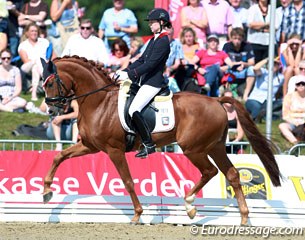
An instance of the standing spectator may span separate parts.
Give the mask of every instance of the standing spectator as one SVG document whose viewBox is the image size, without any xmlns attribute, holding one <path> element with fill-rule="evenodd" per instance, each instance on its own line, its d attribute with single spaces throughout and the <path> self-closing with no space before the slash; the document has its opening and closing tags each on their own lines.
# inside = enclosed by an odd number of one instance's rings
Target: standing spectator
<svg viewBox="0 0 305 240">
<path fill-rule="evenodd" d="M 80 25 L 80 32 L 75 34 L 70 37 L 62 53 L 62 56 L 68 55 L 69 56 L 77 55 L 81 57 L 84 57 L 90 60 L 94 61 L 98 63 L 107 64 L 109 60 L 109 57 L 103 41 L 99 38 L 93 35 L 93 30 L 92 23 L 90 19 L 82 19 Z"/>
<path fill-rule="evenodd" d="M 269 0 L 258 0 L 258 3 L 251 6 L 248 11 L 248 32 L 247 39 L 251 44 L 254 51 L 255 59 L 255 63 L 257 63 L 264 59 L 268 56 L 270 24 L 270 14 L 271 8 L 270 10 Z"/>
<path fill-rule="evenodd" d="M 300 35 L 303 40 L 305 39 L 305 5 L 303 1 L 304 0 L 293 0 L 285 9 L 283 15 L 281 27 L 281 41 L 279 42 L 283 43 L 286 42 L 288 38 L 291 34 L 296 33 Z"/>
<path fill-rule="evenodd" d="M 232 27 L 232 25 L 234 22 L 234 16 L 231 8 L 228 2 L 224 0 L 206 0 L 202 2 L 205 10 L 206 10 L 208 21 L 208 34 L 217 34 L 217 35 L 219 39 L 219 49 L 222 49 L 223 46 L 229 38 Z"/>
<path fill-rule="evenodd" d="M 0 66 L 0 111 L 12 112 L 18 110 L 23 109 L 26 105 L 26 100 L 20 97 L 20 95 L 22 88 L 22 83 L 20 71 L 17 67 L 11 65 L 11 60 L 12 56 L 11 51 L 7 49 L 0 52 L 2 64 Z"/>
<path fill-rule="evenodd" d="M 247 27 L 247 24 L 248 10 L 245 8 L 241 6 L 241 0 L 229 0 L 234 17 L 234 21 L 232 25 L 232 28 L 242 28 L 246 34 Z"/>
<path fill-rule="evenodd" d="M 107 66 L 111 73 L 113 73 L 117 70 L 122 70 L 126 68 L 129 64 L 129 49 L 125 41 L 119 38 L 117 40 L 116 38 L 112 44 L 111 51 L 111 53 L 108 64 Z"/>
<path fill-rule="evenodd" d="M 44 38 L 40 38 L 39 35 L 40 28 L 35 23 L 31 23 L 25 27 L 25 32 L 26 40 L 20 43 L 18 48 L 18 52 L 20 56 L 23 63 L 21 70 L 26 73 L 31 73 L 32 77 L 32 96 L 31 101 L 38 101 L 37 94 L 37 90 L 40 79 L 42 75 L 42 68 L 40 58 L 47 59 L 46 54 L 47 54 L 47 50 L 49 46 L 49 41 Z"/>
<path fill-rule="evenodd" d="M 181 27 L 191 27 L 195 31 L 198 38 L 198 44 L 199 42 L 201 48 L 205 48 L 206 42 L 206 31 L 208 26 L 208 22 L 207 15 L 205 10 L 200 4 L 200 0 L 188 0 L 188 5 L 182 8 L 181 11 Z"/>
<path fill-rule="evenodd" d="M 9 11 L 9 15 L 8 30 L 9 28 L 8 35 L 8 39 L 9 45 L 13 58 L 17 56 L 18 56 L 18 47 L 20 39 L 19 26 L 18 21 L 18 17 L 20 14 L 24 1 L 22 0 L 12 0 L 8 6 Z"/>
<path fill-rule="evenodd" d="M 268 70 L 262 66 L 267 64 L 268 60 L 267 58 L 262 60 L 253 67 L 254 72 L 256 76 L 255 81 L 246 86 L 249 87 L 245 91 L 245 96 L 248 97 L 245 105 L 248 112 L 250 113 L 253 120 L 260 121 L 257 116 L 263 117 L 261 112 L 266 110 L 266 106 L 268 93 L 268 80 L 269 82 Z M 280 72 L 280 62 L 278 57 L 274 59 L 273 76 L 273 91 L 272 96 L 274 109 L 281 105 L 282 99 L 276 99 L 276 93 L 278 92 L 284 81 L 284 76 Z M 249 91 L 253 86 L 253 89 L 249 96 L 248 95 Z"/>
<path fill-rule="evenodd" d="M 295 85 L 296 91 L 289 93 L 284 97 L 282 113 L 282 118 L 284 122 L 279 124 L 279 128 L 284 137 L 291 143 L 296 144 L 299 142 L 292 132 L 297 126 L 302 125 L 305 123 L 305 78 L 299 78 Z"/>
<path fill-rule="evenodd" d="M 61 56 L 62 52 L 66 45 L 70 37 L 79 32 L 79 22 L 77 12 L 77 5 L 75 0 L 52 0 L 50 10 L 50 16 L 53 22 L 52 26 L 49 30 L 48 36 L 53 45 L 55 56 Z"/>
<path fill-rule="evenodd" d="M 301 60 L 298 65 L 299 70 L 299 74 L 294 76 L 289 79 L 288 85 L 288 89 L 286 93 L 291 93 L 295 91 L 296 90 L 296 86 L 295 85 L 297 81 L 299 81 L 300 78 L 305 78 L 305 60 Z M 284 97 L 286 94 L 284 95 L 283 93 Z"/>
<path fill-rule="evenodd" d="M 52 119 L 47 129 L 47 135 L 48 139 L 53 140 L 59 141 L 64 140 L 72 140 L 73 142 L 77 142 L 78 135 L 77 118 L 79 112 L 79 108 L 78 104 L 76 100 L 72 100 L 70 104 L 64 109 L 64 114 L 60 115 L 57 116 Z M 56 143 L 56 151 L 61 151 L 62 149 L 62 143 Z"/>
<path fill-rule="evenodd" d="M 7 1 L 5 0 L 0 0 L 0 51 L 1 51 L 7 48 L 8 39 L 7 35 L 8 29 L 8 18 Z"/>
<path fill-rule="evenodd" d="M 218 50 L 219 40 L 217 35 L 212 34 L 208 36 L 207 41 L 207 50 L 199 50 L 196 54 L 192 60 L 192 64 L 199 64 L 199 67 L 195 70 L 197 70 L 199 74 L 203 75 L 207 83 L 202 87 L 208 92 L 210 92 L 210 96 L 214 97 L 218 97 L 219 82 L 223 74 L 225 67 L 224 66 L 225 62 L 229 67 L 232 67 L 234 63 L 231 60 L 227 53 Z"/>
<path fill-rule="evenodd" d="M 288 87 L 288 83 L 292 76 L 300 74 L 299 73 L 299 62 L 305 58 L 304 50 L 302 45 L 302 41 L 300 35 L 296 34 L 292 34 L 287 42 L 287 46 L 285 50 L 283 51 L 283 55 L 285 63 L 285 68 L 284 73 L 285 81 L 283 87 L 283 95 L 285 96 L 287 92 Z"/>
<path fill-rule="evenodd" d="M 232 61 L 240 65 L 236 70 L 232 70 L 230 71 L 236 78 L 235 82 L 230 86 L 232 87 L 239 91 L 239 95 L 243 97 L 245 101 L 247 99 L 243 95 L 245 86 L 254 80 L 254 75 L 253 71 L 252 66 L 254 66 L 255 59 L 253 50 L 251 45 L 244 41 L 244 32 L 242 28 L 233 28 L 231 32 L 231 40 L 224 45 L 223 49 L 229 56 Z"/>
<path fill-rule="evenodd" d="M 130 48 L 130 35 L 138 32 L 137 20 L 134 14 L 130 9 L 124 8 L 124 0 L 113 0 L 113 7 L 105 10 L 100 22 L 99 27 L 98 36 L 104 40 L 106 48 L 110 54 L 110 52 L 113 40 L 117 38 L 122 38 L 127 44 Z"/>
<path fill-rule="evenodd" d="M 292 0 L 280 0 L 281 5 L 277 8 L 276 9 L 276 14 L 277 22 L 276 20 L 277 25 L 275 26 L 276 32 L 276 41 L 279 47 L 281 43 L 282 26 L 281 28 L 281 24 L 282 22 L 284 11 L 287 7 L 288 7 Z"/>
<path fill-rule="evenodd" d="M 30 1 L 24 4 L 22 8 L 21 12 L 18 17 L 18 21 L 19 25 L 20 26 L 24 28 L 29 24 L 31 23 L 35 23 L 42 28 L 46 29 L 44 22 L 46 20 L 49 11 L 48 6 L 43 0 L 30 0 Z"/>
</svg>

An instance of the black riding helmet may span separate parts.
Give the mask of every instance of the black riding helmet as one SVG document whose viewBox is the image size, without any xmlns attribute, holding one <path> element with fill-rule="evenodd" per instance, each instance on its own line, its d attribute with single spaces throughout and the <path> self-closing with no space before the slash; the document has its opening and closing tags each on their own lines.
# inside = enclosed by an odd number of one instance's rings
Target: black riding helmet
<svg viewBox="0 0 305 240">
<path fill-rule="evenodd" d="M 155 8 L 149 12 L 147 18 L 146 17 L 145 21 L 156 20 L 159 22 L 162 20 L 164 22 L 162 26 L 160 22 L 161 28 L 164 27 L 172 28 L 170 27 L 173 25 L 171 25 L 169 13 L 164 9 L 162 8 Z"/>
</svg>

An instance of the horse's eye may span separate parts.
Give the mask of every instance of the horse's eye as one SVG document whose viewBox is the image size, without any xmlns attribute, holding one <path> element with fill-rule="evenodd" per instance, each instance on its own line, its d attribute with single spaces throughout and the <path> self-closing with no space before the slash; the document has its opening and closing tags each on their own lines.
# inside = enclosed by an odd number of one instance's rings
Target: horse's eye
<svg viewBox="0 0 305 240">
<path fill-rule="evenodd" d="M 53 82 L 49 82 L 47 85 L 48 89 L 49 88 L 53 87 Z"/>
</svg>

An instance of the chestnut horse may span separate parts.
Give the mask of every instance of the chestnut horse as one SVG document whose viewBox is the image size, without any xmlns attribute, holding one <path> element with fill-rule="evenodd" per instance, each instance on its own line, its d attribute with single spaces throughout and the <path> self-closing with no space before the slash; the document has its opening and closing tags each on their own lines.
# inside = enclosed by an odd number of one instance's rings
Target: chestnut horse
<svg viewBox="0 0 305 240">
<path fill-rule="evenodd" d="M 42 61 L 44 69 L 44 87 L 46 95 L 46 101 L 52 111 L 56 111 L 72 99 L 77 99 L 79 106 L 78 126 L 81 138 L 79 142 L 57 154 L 49 171 L 44 179 L 44 188 L 43 197 L 46 204 L 52 197 L 51 185 L 57 169 L 65 159 L 103 151 L 108 154 L 116 168 L 131 198 L 135 213 L 130 223 L 138 223 L 143 210 L 134 189 L 134 185 L 125 156 L 125 133 L 120 122 L 118 112 L 118 94 L 119 86 L 114 80 L 110 78 L 104 70 L 93 62 L 76 56 L 59 58 L 48 62 Z M 179 144 L 184 154 L 198 169 L 202 176 L 192 189 L 185 195 L 185 202 L 186 210 L 190 218 L 194 218 L 197 209 L 192 205 L 196 195 L 210 179 L 218 173 L 218 169 L 223 173 L 234 190 L 241 215 L 241 224 L 247 224 L 249 211 L 242 190 L 237 169 L 233 166 L 226 153 L 226 139 L 228 127 L 227 115 L 221 103 L 230 103 L 234 105 L 243 129 L 254 150 L 258 154 L 274 186 L 280 186 L 280 172 L 272 151 L 272 144 L 260 132 L 241 103 L 229 97 L 213 98 L 190 92 L 180 92 L 173 95 L 173 100 L 175 115 L 175 128 L 168 132 L 152 134 L 153 140 L 158 147 L 175 142 Z M 140 147 L 140 139 L 136 137 L 136 147 Z M 213 159 L 216 166 L 209 160 L 208 155 Z M 72 90 L 75 95 L 70 95 Z"/>
</svg>

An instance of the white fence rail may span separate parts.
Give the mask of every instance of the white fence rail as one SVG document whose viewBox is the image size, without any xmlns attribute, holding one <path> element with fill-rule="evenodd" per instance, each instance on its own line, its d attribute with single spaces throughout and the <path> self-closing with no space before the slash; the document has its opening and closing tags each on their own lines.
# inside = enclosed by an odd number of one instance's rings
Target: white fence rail
<svg viewBox="0 0 305 240">
<path fill-rule="evenodd" d="M 42 195 L 38 194 L 0 194 L 0 221 L 5 222 L 21 221 L 40 222 L 101 222 L 105 223 L 110 222 L 129 223 L 134 213 L 133 206 L 129 197 L 125 196 L 103 196 L 81 195 L 55 195 L 49 204 L 42 204 Z M 240 225 L 240 213 L 235 199 L 196 199 L 195 204 L 198 211 L 196 216 L 193 220 L 189 219 L 185 211 L 183 198 L 157 197 L 140 197 L 144 211 L 140 221 L 145 224 L 151 224 L 166 223 L 191 225 L 189 224 Z M 279 201 L 270 200 L 266 201 L 260 200 L 247 199 L 250 212 L 250 219 L 249 224 L 256 226 L 270 226 L 285 227 L 289 226 L 298 227 L 305 227 L 305 203 L 289 204 Z"/>
</svg>

